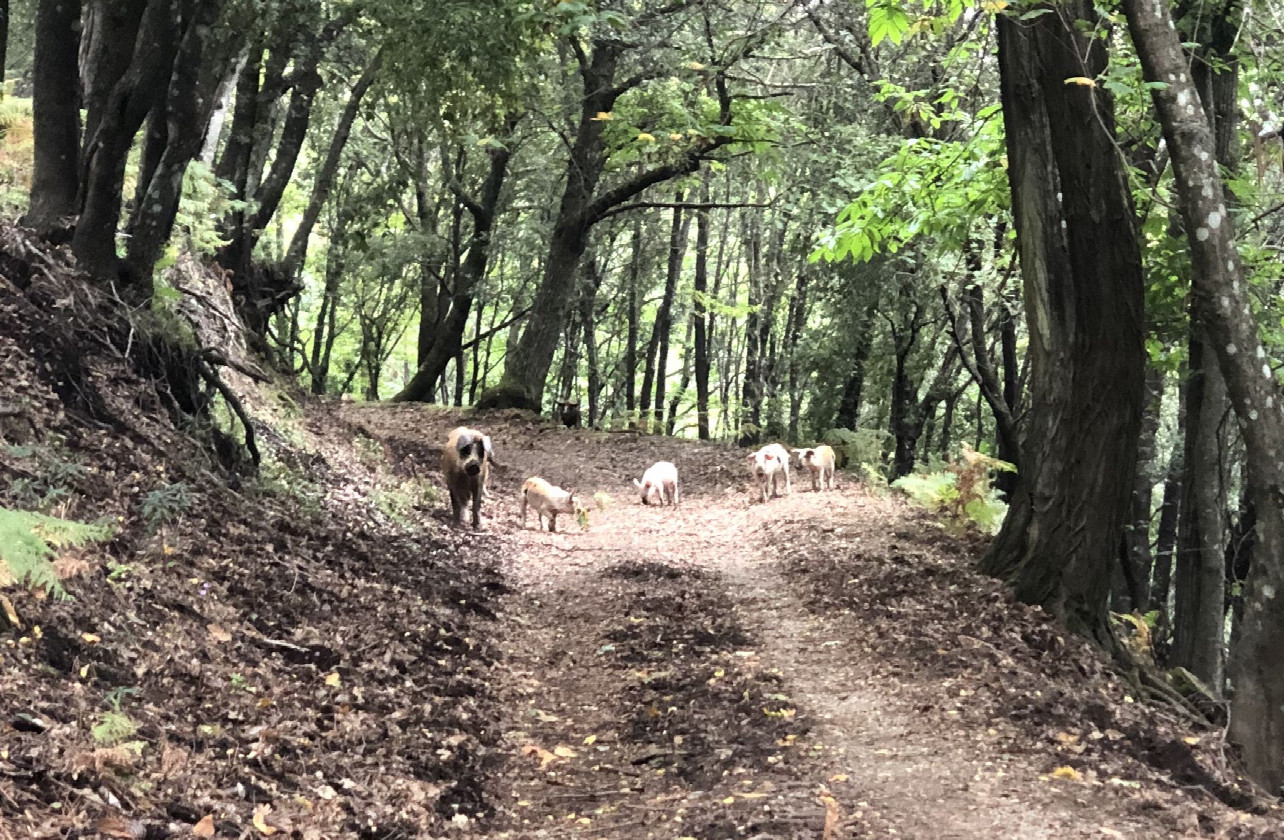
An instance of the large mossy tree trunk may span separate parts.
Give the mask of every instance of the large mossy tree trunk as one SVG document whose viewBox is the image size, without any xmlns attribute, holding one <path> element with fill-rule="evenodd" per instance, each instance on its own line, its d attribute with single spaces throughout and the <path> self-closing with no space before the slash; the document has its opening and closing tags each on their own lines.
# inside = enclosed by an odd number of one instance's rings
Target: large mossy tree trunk
<svg viewBox="0 0 1284 840">
<path fill-rule="evenodd" d="M 1134 214 L 1115 145 L 1112 100 L 1102 88 L 1065 83 L 1073 77 L 1095 78 L 1105 69 L 1107 42 L 1086 35 L 1102 23 L 1090 3 L 1076 0 L 1056 7 L 1056 12 L 1024 22 L 1003 14 L 998 19 L 1001 88 L 1013 206 L 1030 336 L 1031 402 L 1020 478 L 1002 529 L 983 561 L 984 570 L 1010 581 L 1019 600 L 1044 606 L 1071 630 L 1112 646 L 1107 610 L 1110 583 L 1132 487 L 1144 380 L 1142 274 Z"/>
</svg>

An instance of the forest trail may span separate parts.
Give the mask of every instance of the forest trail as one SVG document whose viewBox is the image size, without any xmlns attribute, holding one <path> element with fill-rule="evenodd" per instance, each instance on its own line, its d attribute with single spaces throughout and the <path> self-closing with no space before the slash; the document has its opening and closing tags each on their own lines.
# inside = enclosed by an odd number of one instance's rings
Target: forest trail
<svg viewBox="0 0 1284 840">
<path fill-rule="evenodd" d="M 473 837 L 723 838 L 1055 838 L 1231 836 L 1204 832 L 1225 809 L 1206 795 L 1195 805 L 1162 776 L 1183 772 L 1161 714 L 1142 709 L 1085 649 L 1063 638 L 1040 612 L 1008 603 L 997 584 L 972 573 L 970 547 L 903 502 L 847 482 L 837 491 L 817 493 L 801 478 L 789 496 L 758 503 L 734 448 L 667 442 L 643 436 L 554 430 L 515 417 L 477 425 L 493 434 L 503 466 L 495 475 L 478 544 L 495 544 L 509 589 L 499 608 L 501 663 L 492 681 L 499 710 L 501 757 L 489 784 L 494 812 L 482 822 L 456 820 Z M 577 490 L 587 502 L 597 490 L 611 496 L 585 531 L 564 515 L 555 534 L 518 523 L 517 488 L 532 473 Z M 684 479 L 680 508 L 642 507 L 629 480 L 661 456 L 674 459 Z M 383 436 L 402 424 L 383 411 L 363 416 Z M 441 429 L 415 429 L 432 441 Z"/>
<path fill-rule="evenodd" d="M 843 531 L 859 542 L 886 545 L 877 533 L 905 514 L 900 505 L 868 496 L 856 487 L 816 495 L 800 481 L 793 496 L 749 505 L 746 493 L 689 495 L 680 510 L 644 508 L 631 496 L 595 516 L 591 532 L 554 535 L 530 530 L 515 535 L 521 549 L 510 566 L 514 627 L 504 648 L 515 664 L 508 692 L 511 792 L 498 800 L 508 806 L 511 824 L 501 836 L 638 837 L 759 838 L 892 836 L 960 840 L 988 838 L 1146 837 L 1146 825 L 1125 815 L 1109 798 L 1073 782 L 1048 779 L 1037 761 L 1012 755 L 969 727 L 920 710 L 949 703 L 949 681 L 890 680 L 865 659 L 861 638 L 872 630 L 851 612 L 808 610 L 776 548 L 809 532 Z M 611 644 L 632 624 L 640 631 L 623 637 L 639 649 L 623 653 Z M 541 771 L 539 748 L 554 754 Z M 563 759 L 554 752 L 560 745 L 576 754 Z M 718 681 L 727 679 L 735 692 L 719 691 Z"/>
</svg>

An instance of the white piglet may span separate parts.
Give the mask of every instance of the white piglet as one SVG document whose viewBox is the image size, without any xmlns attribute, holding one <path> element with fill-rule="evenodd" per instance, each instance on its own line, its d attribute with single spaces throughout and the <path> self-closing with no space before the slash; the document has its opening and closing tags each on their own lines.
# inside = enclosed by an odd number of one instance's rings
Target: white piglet
<svg viewBox="0 0 1284 840">
<path fill-rule="evenodd" d="M 789 470 L 790 455 L 780 444 L 770 444 L 747 456 L 747 460 L 756 480 L 764 502 L 778 494 L 778 487 L 783 478 L 786 494 L 792 494 L 792 489 Z"/>
<path fill-rule="evenodd" d="M 658 497 L 658 504 L 663 505 L 667 503 L 677 507 L 680 498 L 677 467 L 672 463 L 667 461 L 660 461 L 651 466 L 644 474 L 641 481 L 635 479 L 634 483 L 641 493 L 641 500 L 643 504 L 648 505 L 652 503 L 652 499 Z"/>
<path fill-rule="evenodd" d="M 800 449 L 793 450 L 794 455 L 798 457 L 800 464 L 811 472 L 813 491 L 836 489 L 835 476 L 835 453 L 832 447 L 823 444 L 814 448 Z"/>
</svg>

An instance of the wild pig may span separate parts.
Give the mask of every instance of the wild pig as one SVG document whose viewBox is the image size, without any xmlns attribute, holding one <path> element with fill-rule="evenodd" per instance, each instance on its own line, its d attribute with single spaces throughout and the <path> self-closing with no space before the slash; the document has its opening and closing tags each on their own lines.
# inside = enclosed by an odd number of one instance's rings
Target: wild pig
<svg viewBox="0 0 1284 840">
<path fill-rule="evenodd" d="M 651 466 L 644 474 L 641 481 L 635 479 L 634 483 L 641 493 L 641 500 L 644 505 L 649 505 L 653 497 L 658 496 L 658 502 L 662 507 L 666 502 L 676 507 L 679 502 L 679 489 L 677 468 L 673 463 L 666 461 L 660 461 Z"/>
<path fill-rule="evenodd" d="M 481 522 L 480 513 L 483 491 L 488 481 L 492 450 L 490 438 L 477 430 L 461 427 L 452 430 L 442 451 L 442 471 L 451 499 L 453 520 L 461 525 L 464 507 L 471 504 L 471 521 L 473 529 L 479 529 Z"/>
<path fill-rule="evenodd" d="M 747 456 L 750 468 L 754 475 L 762 495 L 762 501 L 766 502 L 769 498 L 768 489 L 770 484 L 770 497 L 778 495 L 778 487 L 782 477 L 786 488 L 786 494 L 792 494 L 792 489 L 789 471 L 790 455 L 780 444 L 769 444 Z"/>
<path fill-rule="evenodd" d="M 559 401 L 557 404 L 557 415 L 561 422 L 568 428 L 579 428 L 581 425 L 581 414 L 579 401 Z"/>
<path fill-rule="evenodd" d="M 521 492 L 521 516 L 523 529 L 526 525 L 528 505 L 534 509 L 538 516 L 540 529 L 544 529 L 544 520 L 547 515 L 549 532 L 556 532 L 556 517 L 558 513 L 571 514 L 577 513 L 573 493 L 553 485 L 539 477 L 531 477 L 524 482 Z"/>
<path fill-rule="evenodd" d="M 813 490 L 834 489 L 836 485 L 835 480 L 835 452 L 829 445 L 821 445 L 814 448 L 798 449 L 793 450 L 793 454 L 799 459 L 800 465 L 810 471 Z"/>
</svg>

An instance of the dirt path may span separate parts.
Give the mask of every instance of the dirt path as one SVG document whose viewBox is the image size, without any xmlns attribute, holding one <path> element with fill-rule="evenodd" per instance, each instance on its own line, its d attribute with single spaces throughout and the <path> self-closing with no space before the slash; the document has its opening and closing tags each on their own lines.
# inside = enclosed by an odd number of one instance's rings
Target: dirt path
<svg viewBox="0 0 1284 840">
<path fill-rule="evenodd" d="M 1284 836 L 1277 814 L 1251 816 L 1235 809 L 1251 802 L 1230 782 L 1220 731 L 1198 728 L 1172 711 L 1139 703 L 1096 653 L 1064 633 L 1040 610 L 1013 603 L 1002 584 L 974 572 L 977 545 L 948 536 L 933 518 L 897 499 L 851 485 L 822 495 L 805 488 L 765 504 L 752 500 L 739 449 L 633 435 L 561 430 L 517 413 L 473 419 L 495 438 L 503 466 L 494 473 L 483 535 L 466 538 L 498 563 L 508 585 L 492 627 L 500 652 L 489 686 L 498 735 L 482 811 L 457 814 L 458 834 L 492 838 L 599 838 L 677 840 L 898 837 L 946 840 L 1053 838 L 1225 837 L 1240 840 Z M 454 413 L 414 407 L 344 408 L 353 428 L 384 441 L 399 469 L 431 478 L 438 441 L 460 420 Z M 537 474 L 601 503 L 587 532 L 563 516 L 557 535 L 520 527 L 516 499 L 523 478 Z M 652 461 L 674 459 L 683 477 L 683 505 L 678 510 L 641 506 L 630 483 Z"/>
<path fill-rule="evenodd" d="M 521 549 L 511 567 L 513 630 L 505 647 L 514 665 L 506 698 L 517 719 L 507 736 L 514 753 L 504 835 L 530 837 L 554 827 L 592 837 L 825 837 L 827 793 L 831 836 L 890 836 L 968 840 L 972 838 L 1141 837 L 1152 831 L 1103 794 L 1073 782 L 1049 781 L 1037 764 L 995 748 L 996 738 L 915 710 L 936 703 L 939 687 L 881 678 L 861 654 L 862 624 L 850 612 L 821 613 L 808 609 L 775 548 L 802 530 L 866 529 L 898 507 L 849 488 L 832 494 L 801 493 L 753 506 L 739 493 L 690 498 L 680 511 L 645 508 L 629 497 L 595 516 L 591 532 L 557 535 L 521 530 L 512 537 Z M 655 655 L 641 668 L 611 644 L 621 626 L 645 627 Z M 737 702 L 715 690 L 720 678 L 777 703 L 779 710 Z M 671 727 L 638 727 L 638 713 L 673 718 Z M 713 683 L 712 690 L 681 684 L 689 669 Z M 682 609 L 640 614 L 639 607 L 680 604 Z M 687 636 L 689 627 L 705 631 L 704 642 Z M 669 682 L 648 692 L 658 671 Z M 664 702 L 638 709 L 649 693 Z"/>
</svg>

